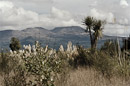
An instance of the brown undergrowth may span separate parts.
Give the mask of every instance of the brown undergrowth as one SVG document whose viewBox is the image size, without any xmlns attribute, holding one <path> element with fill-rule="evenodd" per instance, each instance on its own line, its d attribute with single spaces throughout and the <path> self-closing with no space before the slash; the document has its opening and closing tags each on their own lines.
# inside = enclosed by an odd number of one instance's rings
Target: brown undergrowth
<svg viewBox="0 0 130 86">
<path fill-rule="evenodd" d="M 126 80 L 120 77 L 121 78 L 117 77 L 114 76 L 109 79 L 108 79 L 105 77 L 100 73 L 93 69 L 89 68 L 82 68 L 80 67 L 75 70 L 70 70 L 66 75 L 62 75 L 56 82 L 56 86 L 129 86 L 130 84 L 130 80 Z"/>
</svg>

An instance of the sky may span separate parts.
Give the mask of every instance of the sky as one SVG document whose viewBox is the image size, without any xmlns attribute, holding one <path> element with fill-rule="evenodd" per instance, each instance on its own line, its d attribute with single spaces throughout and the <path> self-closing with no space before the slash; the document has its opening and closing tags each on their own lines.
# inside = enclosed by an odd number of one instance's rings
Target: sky
<svg viewBox="0 0 130 86">
<path fill-rule="evenodd" d="M 83 19 L 88 16 L 91 16 L 96 18 L 97 19 L 106 20 L 107 23 L 105 24 L 104 28 L 103 33 L 107 35 L 111 35 L 128 36 L 130 33 L 130 0 L 0 0 L 0 30 L 8 30 L 6 29 L 21 30 L 30 27 L 43 27 L 47 29 L 53 29 L 54 27 L 69 26 L 80 26 L 84 28 L 86 27 L 83 24 Z"/>
</svg>

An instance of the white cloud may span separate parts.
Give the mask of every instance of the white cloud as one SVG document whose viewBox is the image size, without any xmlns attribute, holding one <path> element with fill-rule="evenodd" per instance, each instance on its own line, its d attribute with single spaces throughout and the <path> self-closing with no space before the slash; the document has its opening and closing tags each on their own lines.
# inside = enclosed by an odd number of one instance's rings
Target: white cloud
<svg viewBox="0 0 130 86">
<path fill-rule="evenodd" d="M 105 20 L 108 22 L 112 23 L 114 19 L 114 17 L 113 13 L 109 12 L 110 13 L 105 12 L 107 13 L 100 11 L 98 11 L 98 10 L 94 8 L 90 10 L 90 16 L 92 16 L 98 19 Z"/>
<path fill-rule="evenodd" d="M 49 15 L 43 14 L 39 14 L 35 12 L 23 9 L 24 8 L 19 7 L 15 7 L 14 4 L 8 1 L 9 2 L 5 1 L 2 1 L 2 5 L 0 5 L 0 28 L 3 29 L 24 29 L 28 27 L 32 27 L 41 26 L 46 28 L 50 28 L 48 29 L 58 26 L 64 26 L 79 25 L 72 17 L 70 13 L 67 11 L 61 10 L 54 7 L 52 7 L 52 10 L 50 14 Z"/>
<path fill-rule="evenodd" d="M 15 6 L 16 7 L 22 7 L 24 9 L 33 11 L 41 14 L 41 13 L 45 13 L 43 14 L 47 13 L 46 14 L 49 13 L 49 11 L 50 11 L 53 4 L 53 0 L 0 0 L 1 1 L 7 1 L 12 2 Z"/>
<path fill-rule="evenodd" d="M 28 25 L 37 21 L 38 21 L 38 14 L 34 12 L 26 10 L 25 10 L 22 8 L 16 8 L 13 4 L 13 3 L 5 1 L 2 1 L 3 7 L 1 4 L 0 8 L 0 19 L 1 17 L 0 22 L 0 27 L 4 29 L 4 28 L 9 29 L 14 29 L 15 27 L 15 29 L 25 25 Z M 6 28 L 6 27 L 10 27 L 11 28 Z M 1 0 L 0 2 L 1 3 Z"/>
<path fill-rule="evenodd" d="M 125 18 L 117 20 L 119 21 L 119 24 L 124 24 L 125 25 L 129 24 L 129 22 L 127 18 Z"/>
<path fill-rule="evenodd" d="M 97 6 L 98 2 L 97 1 L 93 1 L 93 3 L 89 5 L 91 6 L 94 7 L 92 6 Z"/>
<path fill-rule="evenodd" d="M 130 8 L 129 3 L 130 5 L 130 0 L 0 0 L 0 30 L 5 29 L 25 29 L 26 27 L 30 27 L 41 26 L 49 29 L 54 27 L 61 26 L 67 26 L 76 25 L 81 26 L 83 18 L 89 15 L 96 17 L 96 18 L 105 20 L 109 23 L 112 23 L 115 17 L 116 19 L 116 25 L 112 25 L 110 24 L 105 28 L 108 34 L 112 34 L 111 30 L 112 31 L 120 30 L 119 31 L 119 32 L 121 35 L 123 31 L 121 28 L 125 27 L 126 24 L 128 27 L 128 31 L 124 32 L 125 34 L 129 34 L 130 32 L 129 28 L 130 22 L 130 15 L 129 17 L 130 12 Z M 110 27 L 109 29 L 107 28 Z"/>
<path fill-rule="evenodd" d="M 13 3 L 12 3 L 8 1 L 0 1 L 0 8 L 6 7 L 11 8 L 13 7 Z"/>
<path fill-rule="evenodd" d="M 50 15 L 46 17 L 47 21 L 45 22 L 48 22 L 48 20 L 50 25 L 47 26 L 53 25 L 52 26 L 54 27 L 59 26 L 76 26 L 74 25 L 78 26 L 76 25 L 80 26 L 80 24 L 73 19 L 75 18 L 73 18 L 71 13 L 67 11 L 58 9 L 54 7 L 53 6 L 50 14 Z M 43 19 L 44 21 L 44 18 Z"/>
<path fill-rule="evenodd" d="M 130 29 L 127 28 L 130 28 L 130 26 L 125 26 L 117 24 L 109 25 L 111 24 L 106 24 L 105 26 L 105 30 L 104 28 L 103 33 L 107 35 L 118 36 L 129 36 Z"/>
<path fill-rule="evenodd" d="M 121 0 L 120 3 L 121 6 L 125 7 L 129 6 L 128 2 L 125 0 Z"/>
<path fill-rule="evenodd" d="M 128 19 L 124 18 L 116 19 L 116 21 L 114 21 L 115 18 L 113 13 L 109 12 L 101 11 L 94 8 L 90 10 L 90 14 L 88 14 L 98 19 L 105 20 L 106 20 L 107 24 L 105 25 L 103 33 L 107 35 L 122 36 L 126 36 L 127 34 L 127 37 L 129 33 L 127 32 L 130 32 L 130 30 L 127 30 L 126 32 L 126 28 L 125 24 L 128 24 Z"/>
<path fill-rule="evenodd" d="M 27 2 L 34 3 L 38 3 L 45 2 L 43 3 L 48 2 L 53 2 L 53 0 L 7 0 L 9 1 L 13 2 L 11 1 L 20 2 Z M 1 0 L 4 1 L 6 0 Z"/>
<path fill-rule="evenodd" d="M 60 19 L 68 20 L 72 18 L 72 15 L 67 11 L 61 10 L 54 7 L 52 7 L 52 17 Z"/>
</svg>

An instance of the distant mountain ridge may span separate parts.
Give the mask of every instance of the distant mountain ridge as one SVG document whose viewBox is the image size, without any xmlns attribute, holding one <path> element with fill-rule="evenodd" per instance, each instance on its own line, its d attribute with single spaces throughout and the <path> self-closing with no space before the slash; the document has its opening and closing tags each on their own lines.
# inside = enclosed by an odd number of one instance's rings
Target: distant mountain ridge
<svg viewBox="0 0 130 86">
<path fill-rule="evenodd" d="M 74 44 L 78 44 L 83 46 L 86 47 L 90 47 L 89 34 L 84 31 L 84 29 L 78 26 L 69 26 L 67 27 L 57 27 L 51 30 L 48 30 L 44 28 L 40 27 L 29 28 L 22 30 L 6 30 L 0 31 L 0 47 L 9 49 L 9 46 L 8 48 L 10 41 L 10 39 L 13 37 L 15 37 L 19 39 L 22 45 L 34 44 L 35 41 L 39 41 L 40 42 L 42 46 L 49 45 L 49 47 L 58 49 L 61 44 L 62 44 L 65 48 L 68 42 L 69 41 L 70 41 Z M 104 42 L 105 40 L 109 39 L 113 39 L 114 37 L 109 36 L 105 36 L 99 41 L 98 46 L 101 46 Z"/>
</svg>

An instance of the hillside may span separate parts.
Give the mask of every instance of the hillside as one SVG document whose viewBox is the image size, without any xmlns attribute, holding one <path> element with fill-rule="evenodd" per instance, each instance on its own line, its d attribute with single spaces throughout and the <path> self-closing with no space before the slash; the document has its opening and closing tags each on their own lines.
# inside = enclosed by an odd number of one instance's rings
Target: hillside
<svg viewBox="0 0 130 86">
<path fill-rule="evenodd" d="M 38 40 L 38 42 L 39 40 L 42 46 L 49 45 L 49 47 L 53 48 L 58 49 L 61 44 L 65 47 L 68 42 L 69 41 L 70 41 L 74 44 L 78 44 L 83 46 L 86 47 L 90 47 L 89 34 L 84 32 L 84 29 L 78 26 L 71 26 L 69 27 L 57 27 L 51 30 L 48 30 L 44 28 L 40 27 L 29 28 L 22 30 L 8 30 L 0 31 L 0 47 L 9 49 L 8 45 L 9 45 L 11 37 L 17 37 L 20 41 L 22 45 L 27 44 L 25 45 L 30 44 L 32 44 L 30 45 L 34 44 L 34 42 Z M 99 47 L 103 44 L 105 40 L 110 39 L 114 39 L 117 37 L 113 37 L 104 35 L 104 37 L 103 38 L 99 40 L 98 47 Z"/>
</svg>

